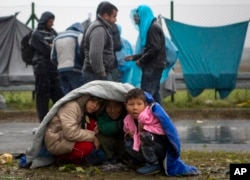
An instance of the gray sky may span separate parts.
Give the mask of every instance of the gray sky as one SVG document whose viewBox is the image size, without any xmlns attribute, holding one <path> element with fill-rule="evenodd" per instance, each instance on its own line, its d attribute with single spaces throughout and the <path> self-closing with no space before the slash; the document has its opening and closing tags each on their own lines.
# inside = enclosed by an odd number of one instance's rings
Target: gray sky
<svg viewBox="0 0 250 180">
<path fill-rule="evenodd" d="M 190 24 L 205 26 L 210 26 L 222 25 L 250 19 L 250 0 L 178 0 L 172 0 L 175 4 L 175 20 Z M 7 16 L 19 11 L 18 19 L 25 23 L 30 14 L 30 8 L 31 2 L 35 3 L 37 7 L 35 11 L 39 19 L 42 12 L 47 11 L 53 12 L 56 16 L 54 28 L 58 31 L 63 31 L 70 25 L 75 22 L 83 22 L 87 17 L 90 12 L 92 15 L 92 19 L 93 21 L 97 5 L 102 1 L 100 0 L 0 0 L 0 16 Z M 170 18 L 170 0 L 110 0 L 110 2 L 116 5 L 119 10 L 117 19 L 117 23 L 122 26 L 122 36 L 129 40 L 133 44 L 135 43 L 138 33 L 131 21 L 130 16 L 130 10 L 141 4 L 146 4 L 152 7 L 155 16 L 162 15 L 165 17 Z M 235 5 L 240 7 L 237 14 L 230 14 L 231 10 L 229 9 L 235 7 Z M 4 11 L 4 7 L 13 7 L 14 12 Z M 231 6 L 226 10 L 222 9 L 225 6 Z M 164 23 L 164 30 L 167 31 Z M 229 14 L 225 11 L 230 10 Z M 250 36 L 249 30 L 247 35 Z M 244 9 L 244 7 L 248 7 L 248 9 Z M 11 14 L 3 14 L 4 12 Z"/>
</svg>

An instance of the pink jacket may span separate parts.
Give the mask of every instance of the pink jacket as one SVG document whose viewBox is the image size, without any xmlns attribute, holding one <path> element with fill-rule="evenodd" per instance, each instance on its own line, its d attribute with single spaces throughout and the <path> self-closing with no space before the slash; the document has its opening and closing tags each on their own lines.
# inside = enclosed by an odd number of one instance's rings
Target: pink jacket
<svg viewBox="0 0 250 180">
<path fill-rule="evenodd" d="M 165 134 L 162 127 L 160 122 L 159 121 L 152 113 L 149 106 L 148 106 L 144 109 L 143 113 L 142 111 L 138 117 L 138 123 L 142 123 L 143 125 L 143 129 L 146 131 L 154 134 L 163 135 Z M 134 140 L 133 148 L 135 151 L 139 151 L 140 145 L 140 135 L 134 122 L 134 120 L 129 114 L 125 117 L 124 121 L 124 125 L 123 128 L 126 136 L 129 132 L 133 132 L 134 134 L 133 138 Z"/>
</svg>

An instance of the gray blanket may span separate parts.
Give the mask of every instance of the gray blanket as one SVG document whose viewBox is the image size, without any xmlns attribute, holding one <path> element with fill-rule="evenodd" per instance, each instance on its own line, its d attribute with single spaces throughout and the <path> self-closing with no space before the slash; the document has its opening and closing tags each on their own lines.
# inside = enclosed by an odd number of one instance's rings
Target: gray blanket
<svg viewBox="0 0 250 180">
<path fill-rule="evenodd" d="M 84 94 L 88 94 L 109 100 L 115 100 L 124 102 L 125 100 L 125 96 L 128 91 L 134 88 L 132 85 L 115 82 L 107 81 L 102 81 L 96 80 L 98 81 L 93 81 L 82 86 L 72 91 L 66 95 L 58 101 L 54 105 L 47 114 L 39 126 L 34 136 L 34 138 L 31 147 L 29 147 L 26 151 L 26 162 L 31 164 L 30 168 L 32 169 L 35 168 L 50 165 L 53 161 L 53 157 L 51 156 L 40 156 L 39 154 L 44 146 L 43 141 L 44 135 L 48 122 L 54 117 L 58 110 L 63 104 Z"/>
</svg>

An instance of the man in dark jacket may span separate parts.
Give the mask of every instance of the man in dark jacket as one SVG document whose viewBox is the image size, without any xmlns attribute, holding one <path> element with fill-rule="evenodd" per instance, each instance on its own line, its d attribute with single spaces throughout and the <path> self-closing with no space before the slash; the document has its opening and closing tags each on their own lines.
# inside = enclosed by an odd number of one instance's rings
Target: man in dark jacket
<svg viewBox="0 0 250 180">
<path fill-rule="evenodd" d="M 38 23 L 37 27 L 32 34 L 31 43 L 35 50 L 36 51 L 33 60 L 33 67 L 35 78 L 36 107 L 37 111 L 39 120 L 41 122 L 47 113 L 49 109 L 49 102 L 51 98 L 54 103 L 60 99 L 63 95 L 58 76 L 57 67 L 51 62 L 50 57 L 53 39 L 57 36 L 56 32 L 52 27 L 54 22 L 55 16 L 50 12 L 44 12 L 41 16 Z"/>
<path fill-rule="evenodd" d="M 112 80 L 111 72 L 115 67 L 115 58 L 113 46 L 112 33 L 112 25 L 116 22 L 116 18 L 118 10 L 114 5 L 108 2 L 102 2 L 101 7 L 99 4 L 97 12 L 98 12 L 96 20 L 89 26 L 85 35 L 84 42 L 84 48 L 85 56 L 83 69 L 83 73 L 84 83 L 86 83 L 95 80 Z"/>
<path fill-rule="evenodd" d="M 156 20 L 150 7 L 145 5 L 141 5 L 136 9 L 132 11 L 135 24 L 138 26 L 139 32 L 139 42 L 137 39 L 136 53 L 142 53 L 135 55 L 129 56 L 124 59 L 129 60 L 135 60 L 137 65 L 140 67 L 142 71 L 141 88 L 152 95 L 155 101 L 161 104 L 160 89 L 160 81 L 162 74 L 163 70 L 166 66 L 166 59 L 165 40 L 164 33 L 161 26 Z"/>
</svg>

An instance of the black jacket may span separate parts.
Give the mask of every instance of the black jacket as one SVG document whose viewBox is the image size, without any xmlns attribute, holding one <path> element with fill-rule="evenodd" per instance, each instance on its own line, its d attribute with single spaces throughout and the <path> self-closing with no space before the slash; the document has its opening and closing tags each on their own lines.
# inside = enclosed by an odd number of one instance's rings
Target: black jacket
<svg viewBox="0 0 250 180">
<path fill-rule="evenodd" d="M 56 66 L 52 63 L 50 59 L 51 49 L 50 44 L 52 44 L 53 40 L 57 35 L 57 33 L 54 29 L 50 29 L 50 30 L 46 28 L 46 24 L 49 19 L 54 19 L 54 15 L 53 14 L 49 12 L 44 12 L 46 13 L 43 13 L 38 23 L 37 27 L 34 31 L 31 38 L 31 44 L 34 48 L 36 52 L 33 58 L 33 65 L 34 73 L 37 74 L 45 74 L 52 71 L 53 72 L 57 72 Z"/>
<path fill-rule="evenodd" d="M 165 38 L 164 33 L 160 24 L 155 19 L 152 23 L 148 31 L 147 36 L 146 44 L 142 54 L 134 55 L 134 60 L 139 60 L 141 66 L 144 67 L 161 68 L 165 68 L 166 66 L 166 55 L 165 42 Z"/>
</svg>

